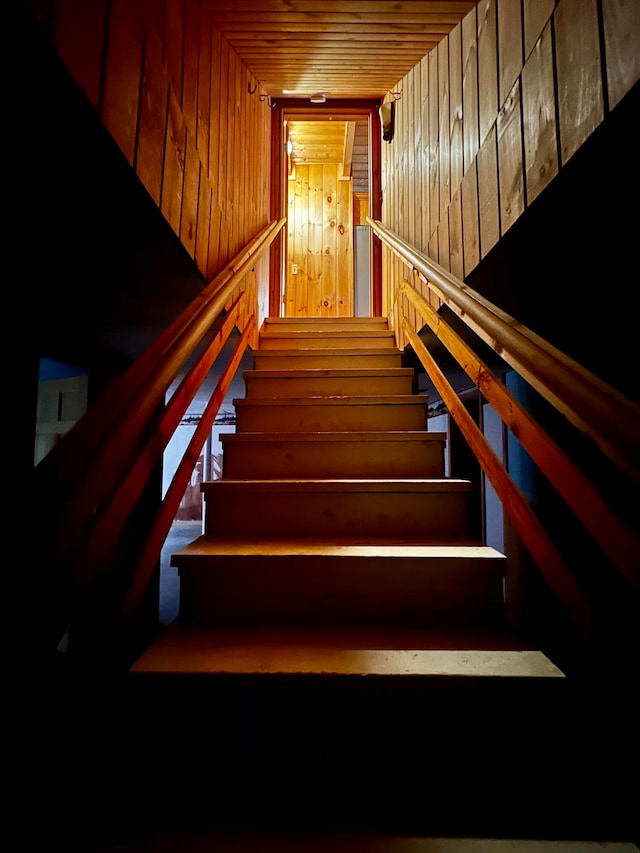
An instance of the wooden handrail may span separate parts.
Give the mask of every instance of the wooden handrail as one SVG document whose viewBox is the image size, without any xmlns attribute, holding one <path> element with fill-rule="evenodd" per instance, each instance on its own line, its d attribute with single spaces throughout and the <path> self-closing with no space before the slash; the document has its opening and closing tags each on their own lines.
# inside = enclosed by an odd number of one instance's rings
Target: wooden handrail
<svg viewBox="0 0 640 853">
<path fill-rule="evenodd" d="M 196 434 L 202 448 L 205 425 L 211 425 L 251 337 L 255 337 L 257 304 L 246 307 L 249 292 L 243 291 L 234 299 L 235 290 L 259 257 L 268 248 L 286 222 L 284 218 L 267 226 L 228 264 L 122 376 L 115 379 L 98 400 L 35 469 L 36 497 L 43 510 L 40 542 L 41 556 L 57 579 L 58 587 L 66 590 L 59 603 L 64 613 L 56 613 L 50 620 L 56 643 L 67 626 L 74 606 L 75 591 L 107 574 L 118 594 L 128 599 L 120 615 L 132 616 L 142 598 L 195 462 L 191 459 L 196 450 L 193 439 L 150 530 L 137 544 L 128 540 L 127 521 L 162 460 L 162 454 L 181 419 L 229 337 L 241 311 L 249 316 L 239 343 L 214 392 Z M 165 397 L 168 389 L 203 343 L 207 343 L 167 403 Z M 126 568 L 119 565 L 123 547 L 126 554 Z"/>
<path fill-rule="evenodd" d="M 374 231 L 438 296 L 488 345 L 576 427 L 593 439 L 597 447 L 637 484 L 640 480 L 638 462 L 640 407 L 549 344 L 374 220 L 368 220 Z M 640 590 L 640 531 L 618 517 L 596 486 L 553 440 L 455 331 L 410 282 L 405 279 L 395 290 L 401 316 L 404 299 L 428 325 L 441 343 L 445 346 L 564 501 L 619 574 L 635 591 Z M 502 462 L 486 446 L 483 438 L 457 396 L 406 315 L 397 321 L 465 437 L 523 542 L 565 610 L 587 631 L 591 618 L 588 603 L 575 578 L 511 479 Z"/>
<path fill-rule="evenodd" d="M 36 471 L 48 472 L 54 468 L 58 486 L 65 480 L 74 482 L 88 461 L 93 464 L 95 454 L 102 441 L 111 435 L 127 408 L 135 413 L 141 402 L 150 411 L 160 404 L 170 383 L 201 341 L 203 333 L 209 329 L 233 291 L 234 287 L 260 255 L 269 247 L 286 222 L 286 217 L 278 221 L 274 220 L 253 238 L 206 286 L 203 290 L 125 372 L 108 386 L 97 401 L 37 466 Z"/>
<path fill-rule="evenodd" d="M 636 483 L 640 485 L 640 442 L 639 438 L 640 406 L 620 393 L 487 300 L 456 277 L 397 236 L 380 222 L 367 217 L 367 221 L 376 235 L 406 264 L 417 272 L 448 306 L 488 345 L 538 392 L 582 432 L 590 437 L 605 455 Z"/>
<path fill-rule="evenodd" d="M 61 507 L 57 527 L 57 546 L 62 557 L 72 553 L 90 526 L 101 515 L 101 508 L 109 499 L 141 450 L 141 438 L 145 427 L 163 401 L 167 388 L 215 322 L 237 285 L 259 254 L 266 250 L 284 223 L 283 219 L 278 223 L 273 222 L 224 268 L 194 301 L 113 385 L 61 441 L 57 447 L 65 446 L 50 460 L 47 456 L 40 464 L 47 473 L 53 465 L 56 470 L 56 487 L 72 478 L 73 486 Z M 82 456 L 85 462 L 81 469 L 79 460 Z"/>
<path fill-rule="evenodd" d="M 158 512 L 137 565 L 122 607 L 122 618 L 127 623 L 134 617 L 150 579 L 161 548 L 167 536 L 192 472 L 200 455 L 201 450 L 211 429 L 220 406 L 224 400 L 252 335 L 256 328 L 256 315 L 252 315 L 229 361 L 221 374 L 215 389 L 207 404 L 189 444 L 177 469 Z"/>
<path fill-rule="evenodd" d="M 627 581 L 640 590 L 640 576 L 638 569 L 640 550 L 640 537 L 637 531 L 631 530 L 615 515 L 600 493 L 575 463 L 567 457 L 559 447 L 460 336 L 447 325 L 423 296 L 405 282 L 399 287 L 401 291 L 426 321 L 437 337 L 444 344 L 493 408 L 574 513 L 585 529 L 600 546 Z M 425 368 L 428 368 L 421 353 L 424 345 L 413 330 L 410 335 L 403 324 L 405 331 Z M 507 473 L 493 466 L 486 472 L 499 495 L 504 486 L 498 487 L 493 481 L 494 473 L 500 481 Z M 437 383 L 432 373 L 433 361 L 429 356 L 429 376 Z M 443 401 L 449 407 L 449 396 Z M 511 507 L 505 503 L 505 510 L 509 512 Z"/>
<path fill-rule="evenodd" d="M 543 573 L 550 587 L 575 624 L 587 635 L 593 620 L 591 605 L 560 553 L 532 511 L 526 499 L 506 472 L 502 464 L 477 426 L 454 390 L 417 334 L 404 318 L 403 329 L 412 344 L 419 359 L 427 371 L 447 408 L 455 420 L 481 466 L 490 481 L 525 545 Z"/>
</svg>

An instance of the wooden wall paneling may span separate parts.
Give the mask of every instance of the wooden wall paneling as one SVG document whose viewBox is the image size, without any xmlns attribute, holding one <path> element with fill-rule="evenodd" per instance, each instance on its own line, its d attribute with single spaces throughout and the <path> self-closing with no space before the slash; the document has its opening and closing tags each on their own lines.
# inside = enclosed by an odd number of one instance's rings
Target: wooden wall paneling
<svg viewBox="0 0 640 853">
<path fill-rule="evenodd" d="M 562 0 L 554 14 L 558 97 L 558 112 L 561 164 L 564 165 L 602 121 L 604 117 L 604 102 L 597 6 L 596 0 Z"/>
<path fill-rule="evenodd" d="M 429 67 L 428 58 L 424 57 L 420 63 L 421 90 L 420 125 L 421 192 L 421 235 L 419 248 L 424 252 L 428 245 L 430 225 L 430 205 L 429 138 Z"/>
<path fill-rule="evenodd" d="M 235 192 L 236 219 L 238 226 L 238 250 L 242 247 L 252 235 L 250 231 L 251 216 L 251 201 L 250 194 L 247 190 L 247 178 L 249 166 L 249 156 L 252 149 L 251 137 L 248 131 L 247 116 L 247 109 L 249 96 L 247 86 L 248 76 L 246 66 L 240 60 L 238 80 L 236 87 L 238 94 L 238 111 L 239 127 L 237 135 L 238 144 L 234 186 Z"/>
<path fill-rule="evenodd" d="M 441 225 L 439 224 L 432 236 L 429 245 L 429 256 L 439 264 L 439 234 Z M 427 291 L 427 298 L 431 306 L 436 310 L 439 308 L 442 303 L 440 299 L 434 291 L 430 287 Z"/>
<path fill-rule="evenodd" d="M 477 162 L 475 158 L 463 177 L 462 188 L 462 225 L 464 260 L 464 274 L 465 278 L 476 268 L 480 260 L 479 226 L 478 199 Z"/>
<path fill-rule="evenodd" d="M 288 218 L 288 183 L 285 163 L 283 109 L 279 107 L 271 110 L 268 125 L 268 137 L 263 143 L 266 147 L 264 163 L 270 163 L 269 174 L 264 176 L 267 186 L 268 211 L 271 219 Z M 286 284 L 287 280 L 286 259 L 288 240 L 288 222 L 286 221 L 279 234 L 271 245 L 269 256 L 269 315 L 275 317 L 286 316 Z"/>
<path fill-rule="evenodd" d="M 463 169 L 465 173 L 474 162 L 479 146 L 478 77 L 477 32 L 477 17 L 475 9 L 462 20 L 462 62 L 463 74 L 462 83 L 463 135 L 464 157 Z"/>
<path fill-rule="evenodd" d="M 551 22 L 549 23 L 525 65 L 523 69 L 521 81 L 522 89 L 526 190 L 527 204 L 530 204 L 558 173 L 557 129 L 556 131 Z"/>
<path fill-rule="evenodd" d="M 178 105 L 183 109 L 183 68 L 184 58 L 183 54 L 184 38 L 184 22 L 185 10 L 184 6 L 185 0 L 164 0 L 166 12 L 165 39 L 165 62 L 171 86 L 174 92 Z"/>
<path fill-rule="evenodd" d="M 479 150 L 477 159 L 478 169 L 478 191 L 480 226 L 480 248 L 481 255 L 483 259 L 496 244 L 500 237 L 499 197 L 497 159 L 496 130 L 494 126 L 489 132 Z"/>
<path fill-rule="evenodd" d="M 352 198 L 352 181 L 338 181 L 337 188 L 337 270 L 338 292 L 338 316 L 354 316 L 354 272 Z"/>
<path fill-rule="evenodd" d="M 103 58 L 105 53 L 109 0 L 97 0 L 89 4 L 84 0 L 58 0 L 55 5 L 51 36 L 53 46 L 69 71 L 93 107 L 98 109 L 101 87 Z"/>
<path fill-rule="evenodd" d="M 228 87 L 227 110 L 227 136 L 225 148 L 226 154 L 226 181 L 225 200 L 223 208 L 226 212 L 227 232 L 228 239 L 226 256 L 229 260 L 236 253 L 238 246 L 236 231 L 236 213 L 234 202 L 235 159 L 237 151 L 238 141 L 236 134 L 236 80 L 238 57 L 234 50 L 230 46 L 229 53 L 227 83 Z"/>
<path fill-rule="evenodd" d="M 195 141 L 195 128 L 191 131 L 187 126 L 186 133 L 186 149 L 182 208 L 180 224 L 180 240 L 192 258 L 195 258 L 200 176 L 201 164 Z"/>
<path fill-rule="evenodd" d="M 161 200 L 161 210 L 164 216 L 176 234 L 180 235 L 180 224 L 184 179 L 184 169 L 186 145 L 186 128 L 178 101 L 170 89 L 169 103 Z"/>
<path fill-rule="evenodd" d="M 198 209 L 196 225 L 195 261 L 198 268 L 208 282 L 209 279 L 209 253 L 211 233 L 211 219 L 212 189 L 203 163 L 199 172 L 198 197 Z"/>
<path fill-rule="evenodd" d="M 498 110 L 498 81 L 496 0 L 480 0 L 477 7 L 478 21 L 478 45 L 479 141 L 481 146 L 496 121 Z"/>
<path fill-rule="evenodd" d="M 503 236 L 525 210 L 524 167 L 522 144 L 523 133 L 521 115 L 520 83 L 518 78 L 499 113 L 496 127 L 497 131 L 500 214 L 501 232 Z"/>
<path fill-rule="evenodd" d="M 199 78 L 200 40 L 200 23 L 199 0 L 184 0 L 185 4 L 184 17 L 184 43 L 183 86 L 182 107 L 189 134 L 193 134 L 195 146 L 197 146 L 198 94 Z"/>
<path fill-rule="evenodd" d="M 159 208 L 161 199 L 169 89 L 167 76 L 162 59 L 163 47 L 160 34 L 149 30 L 146 45 L 140 109 L 138 143 L 136 155 L 136 173 Z"/>
<path fill-rule="evenodd" d="M 336 274 L 337 230 L 336 226 L 337 214 L 337 165 L 325 165 L 323 169 L 323 251 L 321 316 L 336 316 L 337 288 Z"/>
<path fill-rule="evenodd" d="M 403 95 L 404 101 L 404 112 L 406 116 L 405 125 L 405 141 L 403 146 L 405 153 L 405 166 L 404 181 L 406 188 L 407 214 L 407 238 L 410 245 L 415 245 L 416 239 L 416 208 L 415 187 L 416 179 L 415 156 L 415 84 L 413 70 L 407 76 Z"/>
<path fill-rule="evenodd" d="M 309 225 L 307 269 L 308 308 L 310 316 L 320 316 L 322 296 L 323 237 L 323 166 L 318 164 L 308 166 L 309 174 L 309 210 L 308 217 Z"/>
<path fill-rule="evenodd" d="M 413 134 L 414 170 L 413 190 L 414 194 L 414 238 L 413 243 L 418 250 L 422 249 L 423 188 L 422 128 L 422 66 L 420 62 L 413 68 L 414 78 L 414 99 L 413 104 L 414 126 Z M 417 322 L 417 312 L 412 305 L 413 310 Z M 420 283 L 417 276 L 414 284 Z"/>
<path fill-rule="evenodd" d="M 521 0 L 499 0 L 497 11 L 498 37 L 497 45 L 498 53 L 498 103 L 499 109 L 503 106 L 512 89 L 515 82 L 519 75 L 523 65 L 523 47 L 522 43 L 523 33 Z"/>
<path fill-rule="evenodd" d="M 295 255 L 295 235 L 296 223 L 295 219 L 297 207 L 296 200 L 296 185 L 299 178 L 299 171 L 296 167 L 292 173 L 288 175 L 287 184 L 288 189 L 287 196 L 287 230 L 285 282 L 284 299 L 284 317 L 290 317 L 295 315 L 295 281 L 291 269 L 291 265 L 297 262 Z"/>
<path fill-rule="evenodd" d="M 134 166 L 136 140 L 145 30 L 136 6 L 132 6 L 127 0 L 112 0 L 106 61 L 101 119 L 129 163 Z"/>
<path fill-rule="evenodd" d="M 294 292 L 293 309 L 292 316 L 306 316 L 308 309 L 308 270 L 307 265 L 309 233 L 309 166 L 296 166 L 294 231 L 293 236 L 293 254 L 291 260 L 298 264 L 298 275 L 291 274 L 292 288 Z"/>
<path fill-rule="evenodd" d="M 453 196 L 449 209 L 449 239 L 450 261 L 449 268 L 452 273 L 460 279 L 464 278 L 463 238 L 462 229 L 462 188 L 459 186 Z"/>
<path fill-rule="evenodd" d="M 433 50 L 429 53 L 429 147 L 430 151 L 429 162 L 430 223 L 429 240 L 430 245 L 439 221 L 439 212 L 440 208 L 439 197 L 439 141 L 438 137 L 439 125 L 438 72 L 437 51 Z"/>
<path fill-rule="evenodd" d="M 450 169 L 450 119 L 449 96 L 449 46 L 448 39 L 444 38 L 439 44 L 436 50 L 438 65 L 439 115 L 439 220 L 445 215 L 451 196 Z M 448 249 L 446 255 L 448 261 Z"/>
<path fill-rule="evenodd" d="M 388 142 L 382 141 L 380 154 L 381 158 L 382 221 L 390 228 L 395 228 L 395 214 L 393 202 L 394 194 L 394 183 L 392 179 L 392 170 L 394 154 Z M 381 311 L 383 316 L 391 317 L 392 307 L 391 293 L 392 281 L 392 265 L 391 252 L 382 243 L 382 280 Z M 384 101 L 390 100 L 388 92 Z"/>
<path fill-rule="evenodd" d="M 208 279 L 213 278 L 223 265 L 226 259 L 224 260 L 221 245 L 221 234 L 224 226 L 223 212 L 212 188 L 211 211 L 209 226 Z"/>
<path fill-rule="evenodd" d="M 396 130 L 391 146 L 394 150 L 396 164 L 395 168 L 396 182 L 396 218 L 399 235 L 404 239 L 408 239 L 408 186 L 407 181 L 408 159 L 407 149 L 408 115 L 410 108 L 410 104 L 404 102 L 404 81 L 400 81 L 396 87 L 401 97 L 395 102 Z"/>
<path fill-rule="evenodd" d="M 222 38 L 220 33 L 214 26 L 201 33 L 201 61 L 199 77 L 200 83 L 198 90 L 198 148 L 207 150 L 208 174 L 212 182 L 215 198 L 218 199 L 219 189 L 220 123 L 221 56 L 222 50 Z M 209 67 L 203 64 L 209 56 Z M 211 21 L 209 17 L 203 16 L 203 20 Z"/>
<path fill-rule="evenodd" d="M 449 129 L 450 145 L 450 176 L 451 198 L 459 189 L 462 179 L 464 163 L 462 122 L 463 118 L 462 95 L 462 27 L 459 25 L 449 33 L 449 68 L 450 90 L 449 94 L 450 112 L 450 125 Z"/>
<path fill-rule="evenodd" d="M 548 23 L 552 15 L 556 4 L 556 0 L 523 0 L 524 60 L 525 65 L 534 47 Z"/>
<path fill-rule="evenodd" d="M 449 209 L 448 207 L 439 224 L 438 239 L 438 262 L 445 270 L 450 270 L 450 239 L 449 216 Z"/>
<path fill-rule="evenodd" d="M 217 152 L 218 164 L 217 173 L 218 177 L 217 186 L 217 200 L 226 219 L 227 165 L 228 127 L 228 82 L 230 49 L 227 41 L 221 37 L 220 44 L 220 74 L 218 96 L 218 114 L 219 142 Z"/>
<path fill-rule="evenodd" d="M 159 36 L 163 46 L 163 64 L 164 62 L 164 49 L 165 33 L 166 7 L 166 3 L 158 3 L 157 0 L 137 0 L 146 28 Z"/>
<path fill-rule="evenodd" d="M 431 228 L 430 199 L 430 130 L 429 120 L 430 98 L 429 56 L 421 58 L 420 66 L 421 86 L 421 149 L 422 171 L 422 227 L 421 240 L 419 248 L 424 253 L 428 255 L 429 239 Z M 418 277 L 414 282 L 417 290 L 428 299 L 428 286 Z"/>
<path fill-rule="evenodd" d="M 640 79 L 640 3 L 635 0 L 602 0 L 607 85 L 608 103 L 609 109 L 613 109 Z"/>
</svg>

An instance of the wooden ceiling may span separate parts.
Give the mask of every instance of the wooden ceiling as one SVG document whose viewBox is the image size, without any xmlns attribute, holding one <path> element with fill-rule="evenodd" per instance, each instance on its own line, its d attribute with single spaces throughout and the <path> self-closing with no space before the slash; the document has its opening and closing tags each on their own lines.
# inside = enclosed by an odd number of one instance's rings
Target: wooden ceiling
<svg viewBox="0 0 640 853">
<path fill-rule="evenodd" d="M 213 17 L 215 25 L 265 91 L 271 98 L 306 97 L 322 92 L 327 98 L 381 99 L 478 4 L 471 0 L 315 0 L 200 0 L 202 12 Z"/>
</svg>

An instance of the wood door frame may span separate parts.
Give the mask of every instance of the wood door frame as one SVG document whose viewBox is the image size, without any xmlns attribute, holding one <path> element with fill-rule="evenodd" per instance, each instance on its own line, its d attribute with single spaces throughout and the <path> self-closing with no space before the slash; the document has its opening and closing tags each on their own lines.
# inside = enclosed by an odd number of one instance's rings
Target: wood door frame
<svg viewBox="0 0 640 853">
<path fill-rule="evenodd" d="M 327 102 L 321 105 L 311 103 L 306 99 L 290 98 L 272 101 L 271 152 L 271 220 L 279 220 L 287 215 L 288 175 L 284 133 L 284 122 L 291 119 L 302 121 L 338 119 L 342 121 L 368 118 L 369 160 L 369 215 L 374 219 L 380 219 L 382 207 L 381 178 L 381 129 L 378 109 L 382 101 L 340 99 Z M 282 310 L 287 251 L 287 228 L 286 224 L 272 245 L 270 259 L 270 285 L 269 316 L 278 317 L 282 315 Z M 372 234 L 370 244 L 371 316 L 381 316 L 382 296 L 382 246 L 379 238 Z"/>
</svg>

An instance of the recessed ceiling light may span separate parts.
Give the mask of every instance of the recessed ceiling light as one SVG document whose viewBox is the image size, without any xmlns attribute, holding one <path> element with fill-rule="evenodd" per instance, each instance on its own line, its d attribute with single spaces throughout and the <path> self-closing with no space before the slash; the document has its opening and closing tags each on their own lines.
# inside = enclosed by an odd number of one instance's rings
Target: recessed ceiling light
<svg viewBox="0 0 640 853">
<path fill-rule="evenodd" d="M 313 103 L 325 103 L 326 101 L 326 95 L 322 93 L 316 93 L 311 96 L 310 101 Z"/>
</svg>

